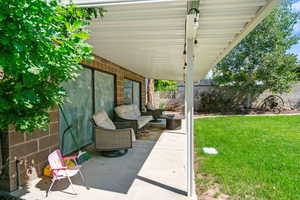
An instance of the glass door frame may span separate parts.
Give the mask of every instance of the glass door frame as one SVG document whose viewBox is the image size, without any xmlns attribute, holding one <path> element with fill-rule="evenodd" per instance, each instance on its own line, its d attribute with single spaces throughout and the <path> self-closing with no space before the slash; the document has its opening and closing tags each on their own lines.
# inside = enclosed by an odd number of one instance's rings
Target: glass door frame
<svg viewBox="0 0 300 200">
<path fill-rule="evenodd" d="M 134 82 L 138 83 L 139 87 L 139 108 L 141 111 L 142 107 L 142 89 L 141 87 L 142 85 L 140 81 L 134 80 L 130 78 L 124 77 L 123 85 L 124 87 L 124 83 L 126 79 L 132 81 L 132 94 L 131 96 L 132 102 L 134 98 L 133 85 Z M 124 88 L 123 89 L 124 91 Z"/>
<path fill-rule="evenodd" d="M 86 68 L 90 69 L 92 73 L 92 78 L 91 76 L 92 80 L 92 109 L 94 114 L 96 112 L 95 107 L 95 71 L 96 71 L 112 75 L 114 78 L 114 106 L 118 105 L 117 104 L 117 79 L 116 74 L 99 69 L 96 69 L 88 65 L 82 64 L 83 67 Z"/>
</svg>

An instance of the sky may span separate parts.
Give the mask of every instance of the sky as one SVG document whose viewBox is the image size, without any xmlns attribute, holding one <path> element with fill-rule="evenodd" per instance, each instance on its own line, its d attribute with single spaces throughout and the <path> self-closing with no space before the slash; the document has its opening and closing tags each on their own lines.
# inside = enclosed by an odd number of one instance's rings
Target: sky
<svg viewBox="0 0 300 200">
<path fill-rule="evenodd" d="M 297 43 L 299 44 L 294 45 L 290 50 L 290 52 L 295 53 L 298 57 L 299 62 L 300 60 L 300 42 Z M 300 13 L 300 0 L 295 0 L 292 6 L 292 7 L 295 11 Z M 296 25 L 295 24 L 294 30 L 294 34 L 296 35 L 300 35 L 300 19 Z"/>
</svg>

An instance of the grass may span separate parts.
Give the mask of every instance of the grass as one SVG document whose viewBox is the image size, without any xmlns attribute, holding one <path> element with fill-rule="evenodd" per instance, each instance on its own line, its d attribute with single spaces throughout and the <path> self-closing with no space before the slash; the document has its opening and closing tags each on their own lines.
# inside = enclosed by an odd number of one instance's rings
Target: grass
<svg viewBox="0 0 300 200">
<path fill-rule="evenodd" d="M 196 146 L 197 156 L 201 158 L 200 163 L 200 167 L 196 170 L 207 178 L 200 178 L 197 183 L 203 191 L 209 182 L 220 183 L 221 191 L 231 196 L 231 199 L 261 199 L 284 200 L 291 200 L 300 199 L 300 116 L 257 116 L 253 117 L 241 116 L 235 116 L 233 117 L 225 117 L 197 119 L 195 123 Z M 215 147 L 219 153 L 218 155 L 204 155 L 202 151 L 202 147 Z"/>
</svg>

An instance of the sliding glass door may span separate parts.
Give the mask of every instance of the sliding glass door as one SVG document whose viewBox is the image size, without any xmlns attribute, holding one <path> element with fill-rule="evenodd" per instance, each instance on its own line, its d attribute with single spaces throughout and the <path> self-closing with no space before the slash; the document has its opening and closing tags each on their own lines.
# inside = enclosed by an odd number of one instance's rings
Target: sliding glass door
<svg viewBox="0 0 300 200">
<path fill-rule="evenodd" d="M 89 120 L 95 111 L 103 109 L 107 112 L 110 117 L 113 117 L 113 111 L 115 104 L 115 76 L 107 73 L 88 68 L 83 68 L 76 80 L 66 82 L 62 85 L 66 90 L 68 94 L 67 101 L 61 106 L 60 113 L 60 147 L 64 155 L 67 155 L 92 142 L 92 125 Z"/>
<path fill-rule="evenodd" d="M 92 126 L 89 120 L 93 112 L 92 95 L 92 73 L 91 69 L 85 68 L 79 72 L 80 73 L 76 80 L 67 82 L 62 85 L 66 90 L 68 94 L 67 101 L 61 106 L 60 115 L 60 143 L 61 149 L 64 155 L 69 154 L 81 147 L 90 143 L 92 139 Z"/>
<path fill-rule="evenodd" d="M 140 91 L 140 84 L 139 82 L 127 79 L 125 79 L 124 82 L 124 104 L 133 104 L 138 105 L 139 109 L 140 107 L 140 98 L 141 100 Z"/>
<path fill-rule="evenodd" d="M 132 85 L 133 97 L 132 103 L 136 105 L 138 105 L 139 109 L 140 107 L 140 97 L 141 99 L 140 94 L 140 83 L 135 81 L 132 81 L 133 87 Z"/>
<path fill-rule="evenodd" d="M 115 76 L 111 74 L 105 73 L 106 72 L 95 71 L 94 78 L 95 98 L 95 111 L 101 110 L 105 110 L 109 116 L 109 117 L 113 118 L 113 111 L 115 104 Z"/>
</svg>

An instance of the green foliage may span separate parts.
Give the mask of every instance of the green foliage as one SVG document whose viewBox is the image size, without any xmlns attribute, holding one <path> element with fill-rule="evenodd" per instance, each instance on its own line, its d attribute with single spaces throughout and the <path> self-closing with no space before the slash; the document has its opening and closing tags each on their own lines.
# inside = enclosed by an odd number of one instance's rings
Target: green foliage
<svg viewBox="0 0 300 200">
<path fill-rule="evenodd" d="M 177 88 L 177 83 L 176 81 L 166 80 L 155 80 L 155 91 L 175 91 Z"/>
<path fill-rule="evenodd" d="M 52 107 L 62 103 L 66 94 L 63 88 L 60 86 L 62 82 L 76 77 L 77 73 L 81 68 L 80 61 L 92 59 L 91 55 L 92 51 L 91 47 L 84 41 L 89 38 L 89 33 L 85 28 L 90 22 L 91 16 L 96 15 L 97 11 L 101 16 L 102 10 L 84 9 L 78 9 L 73 5 L 66 7 L 59 6 L 56 1 L 34 0 L 0 0 L 0 65 L 4 70 L 4 79 L 0 81 L 0 129 L 7 129 L 8 125 L 12 124 L 16 126 L 17 130 L 32 132 L 36 129 L 46 129 L 49 121 L 47 110 Z"/>
<path fill-rule="evenodd" d="M 269 90 L 275 93 L 279 93 L 288 92 L 292 85 L 297 79 L 297 75 L 295 70 L 297 66 L 297 59 L 296 55 L 287 52 L 292 46 L 298 42 L 299 37 L 293 35 L 293 28 L 300 16 L 292 10 L 290 1 L 284 1 L 279 7 L 273 10 L 271 14 L 250 33 L 246 38 L 242 40 L 238 46 L 231 51 L 229 55 L 224 58 L 216 67 L 214 71 L 213 78 L 218 85 L 231 88 L 237 88 L 242 92 L 250 94 L 253 96 L 260 94 L 266 90 Z"/>
<path fill-rule="evenodd" d="M 300 80 L 300 65 L 298 63 L 298 66 L 295 71 L 296 71 L 298 78 L 299 82 Z"/>
<path fill-rule="evenodd" d="M 166 106 L 166 104 L 164 103 L 160 103 L 159 105 L 159 109 L 164 109 Z"/>
</svg>

